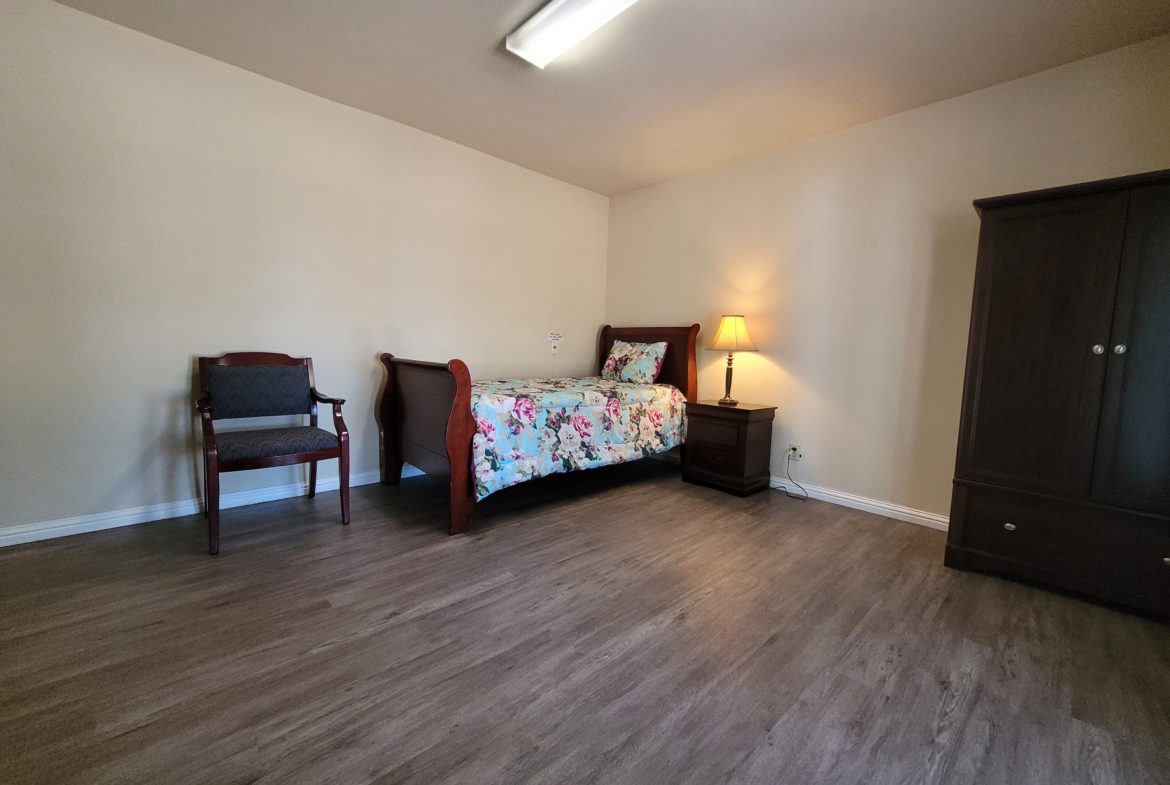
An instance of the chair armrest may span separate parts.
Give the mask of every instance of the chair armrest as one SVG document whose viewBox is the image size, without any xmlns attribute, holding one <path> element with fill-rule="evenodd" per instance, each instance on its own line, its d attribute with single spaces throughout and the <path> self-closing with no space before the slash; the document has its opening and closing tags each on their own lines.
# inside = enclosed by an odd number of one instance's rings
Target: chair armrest
<svg viewBox="0 0 1170 785">
<path fill-rule="evenodd" d="M 341 413 L 341 404 L 336 402 L 333 406 L 333 418 L 335 430 L 340 441 L 344 442 L 348 440 L 348 430 Z"/>
<path fill-rule="evenodd" d="M 213 422 L 211 415 L 211 405 L 209 396 L 204 395 L 197 400 L 195 407 L 200 416 L 203 439 L 203 445 L 205 457 L 212 456 L 217 453 L 217 448 L 216 439 Z"/>
<path fill-rule="evenodd" d="M 336 406 L 344 405 L 346 399 L 335 398 L 324 395 L 314 388 L 310 389 L 312 398 L 316 403 L 332 404 Z"/>
<path fill-rule="evenodd" d="M 319 392 L 315 387 L 311 387 L 310 391 L 312 399 L 315 403 L 331 404 L 333 408 L 333 416 L 334 424 L 339 440 L 344 442 L 348 440 L 348 431 L 346 426 L 342 417 L 341 407 L 345 403 L 344 399 L 329 397 Z"/>
</svg>

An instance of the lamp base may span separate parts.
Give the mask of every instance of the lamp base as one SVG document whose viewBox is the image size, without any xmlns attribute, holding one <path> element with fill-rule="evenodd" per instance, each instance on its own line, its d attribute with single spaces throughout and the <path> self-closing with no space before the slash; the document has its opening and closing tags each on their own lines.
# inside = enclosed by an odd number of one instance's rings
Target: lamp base
<svg viewBox="0 0 1170 785">
<path fill-rule="evenodd" d="M 733 370 L 732 366 L 733 360 L 733 352 L 728 352 L 727 366 L 725 374 L 725 395 L 718 402 L 719 405 L 726 406 L 733 406 L 737 405 L 738 401 L 732 398 L 730 394 L 732 388 Z"/>
</svg>

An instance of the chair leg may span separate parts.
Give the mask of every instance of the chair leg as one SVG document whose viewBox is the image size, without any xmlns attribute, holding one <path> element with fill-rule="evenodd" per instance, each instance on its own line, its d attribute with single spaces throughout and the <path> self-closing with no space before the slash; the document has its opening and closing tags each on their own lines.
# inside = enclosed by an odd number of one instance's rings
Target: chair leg
<svg viewBox="0 0 1170 785">
<path fill-rule="evenodd" d="M 349 484 L 349 459 L 348 440 L 342 442 L 341 449 L 341 453 L 339 457 L 339 486 L 342 514 L 342 519 L 343 525 L 348 525 L 350 521 Z"/>
<path fill-rule="evenodd" d="M 317 461 L 310 461 L 309 478 L 308 498 L 315 498 L 317 479 Z"/>
<path fill-rule="evenodd" d="M 208 502 L 209 496 L 209 472 L 207 455 L 204 453 L 204 469 L 203 473 L 204 495 L 205 504 L 204 509 L 205 518 L 209 518 L 209 514 L 210 507 Z"/>
<path fill-rule="evenodd" d="M 209 464 L 206 480 L 207 494 L 205 503 L 208 522 L 209 549 L 210 555 L 216 555 L 219 551 L 219 476 L 217 463 L 212 460 Z"/>
</svg>

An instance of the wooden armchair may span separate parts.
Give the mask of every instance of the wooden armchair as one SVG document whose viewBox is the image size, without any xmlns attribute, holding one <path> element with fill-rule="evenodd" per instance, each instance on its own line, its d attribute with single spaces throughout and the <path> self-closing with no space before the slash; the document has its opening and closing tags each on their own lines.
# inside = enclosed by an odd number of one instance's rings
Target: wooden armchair
<svg viewBox="0 0 1170 785">
<path fill-rule="evenodd" d="M 312 359 L 274 353 L 240 352 L 214 357 L 198 357 L 198 372 L 201 395 L 195 406 L 202 420 L 204 463 L 205 513 L 208 520 L 210 554 L 215 555 L 219 549 L 219 473 L 304 463 L 310 463 L 308 497 L 315 497 L 318 461 L 339 458 L 339 482 L 343 524 L 349 524 L 349 437 L 341 412 L 345 400 L 324 396 L 315 389 Z M 223 419 L 274 416 L 281 415 L 309 415 L 309 425 L 251 430 L 215 432 L 214 421 Z M 317 427 L 317 403 L 332 404 L 335 434 Z"/>
</svg>

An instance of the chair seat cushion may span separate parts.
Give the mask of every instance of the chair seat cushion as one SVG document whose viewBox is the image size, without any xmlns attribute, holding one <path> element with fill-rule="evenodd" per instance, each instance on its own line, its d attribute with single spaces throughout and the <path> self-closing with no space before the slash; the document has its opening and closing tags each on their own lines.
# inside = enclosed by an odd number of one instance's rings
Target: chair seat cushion
<svg viewBox="0 0 1170 785">
<path fill-rule="evenodd" d="M 216 438 L 219 460 L 224 461 L 244 460 L 334 449 L 339 447 L 338 437 L 333 433 L 311 426 L 218 432 Z"/>
</svg>

